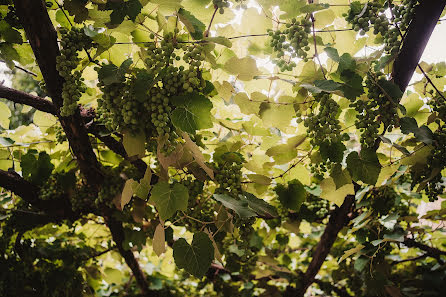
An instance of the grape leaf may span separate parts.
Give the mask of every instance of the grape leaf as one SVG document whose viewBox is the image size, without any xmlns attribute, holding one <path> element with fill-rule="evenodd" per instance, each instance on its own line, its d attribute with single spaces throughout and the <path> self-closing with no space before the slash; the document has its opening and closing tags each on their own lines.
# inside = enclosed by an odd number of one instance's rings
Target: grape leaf
<svg viewBox="0 0 446 297">
<path fill-rule="evenodd" d="M 133 135 L 131 132 L 125 131 L 123 134 L 123 144 L 129 158 L 130 157 L 136 156 L 140 157 L 144 156 L 145 152 L 145 143 L 146 139 L 144 133 L 141 133 L 137 135 Z"/>
<path fill-rule="evenodd" d="M 203 33 L 206 28 L 205 24 L 204 24 L 188 11 L 182 8 L 180 8 L 177 13 L 179 18 L 181 21 L 185 26 L 189 32 L 192 37 L 196 40 L 202 39 L 203 37 Z"/>
<path fill-rule="evenodd" d="M 372 149 L 363 149 L 360 156 L 356 151 L 352 152 L 348 155 L 346 160 L 348 169 L 354 181 L 360 180 L 367 184 L 374 185 L 378 178 L 381 168 L 376 152 Z"/>
<path fill-rule="evenodd" d="M 119 209 L 123 210 L 125 205 L 130 202 L 131 199 L 134 193 L 133 189 L 133 185 L 135 184 L 137 185 L 138 184 L 135 180 L 131 179 L 128 179 L 125 183 L 124 187 L 121 194 L 120 205 L 121 208 Z"/>
<path fill-rule="evenodd" d="M 276 208 L 265 201 L 254 196 L 253 194 L 244 192 L 244 195 L 248 203 L 248 206 L 257 213 L 258 216 L 263 218 L 270 219 L 278 216 L 278 214 Z"/>
<path fill-rule="evenodd" d="M 332 80 L 314 80 L 313 85 L 309 84 L 303 84 L 301 85 L 311 92 L 317 94 L 322 92 L 326 92 L 330 93 L 335 91 L 340 90 L 340 89 L 342 85 Z"/>
<path fill-rule="evenodd" d="M 338 62 L 340 61 L 339 53 L 338 53 L 337 49 L 330 47 L 326 47 L 324 50 L 327 54 L 333 61 Z"/>
<path fill-rule="evenodd" d="M 244 218 L 256 216 L 256 214 L 253 210 L 248 207 L 248 201 L 245 199 L 241 200 L 243 199 L 238 200 L 228 195 L 224 194 L 214 194 L 213 197 L 215 200 L 221 203 L 227 208 L 234 210 L 241 218 Z"/>
<path fill-rule="evenodd" d="M 249 56 L 243 58 L 239 59 L 240 58 L 234 57 L 230 58 L 225 64 L 223 68 L 228 72 L 232 74 L 237 75 L 239 80 L 246 81 L 251 80 L 254 76 L 262 74 L 257 67 L 256 60 Z"/>
<path fill-rule="evenodd" d="M 11 111 L 7 105 L 5 103 L 1 102 L 0 103 L 0 114 L 2 115 L 0 118 L 0 126 L 5 129 L 8 129 L 9 127 L 10 121 Z"/>
<path fill-rule="evenodd" d="M 283 206 L 287 208 L 298 212 L 302 204 L 306 199 L 307 193 L 302 183 L 299 180 L 295 179 L 291 181 L 286 185 L 287 186 L 280 184 L 274 189 L 279 198 L 279 200 Z"/>
<path fill-rule="evenodd" d="M 213 106 L 210 100 L 202 95 L 195 93 L 190 93 L 192 94 L 177 96 L 171 98 L 171 103 L 177 107 L 172 113 L 171 116 L 172 123 L 178 128 L 184 131 L 189 133 L 194 134 L 196 130 L 210 128 L 213 126 L 210 112 Z"/>
<path fill-rule="evenodd" d="M 40 152 L 38 155 L 36 150 L 29 150 L 26 154 L 22 156 L 20 165 L 22 169 L 22 176 L 27 180 L 36 185 L 43 185 L 47 181 L 51 174 L 54 166 L 51 162 L 51 157 L 45 152 Z"/>
<path fill-rule="evenodd" d="M 194 234 L 193 239 L 191 245 L 183 238 L 178 239 L 173 245 L 173 256 L 176 264 L 178 268 L 182 268 L 194 276 L 199 278 L 203 277 L 209 268 L 214 258 L 214 248 L 212 242 L 207 234 L 203 232 L 199 232 Z"/>
<path fill-rule="evenodd" d="M 335 142 L 325 141 L 321 143 L 319 151 L 323 159 L 326 160 L 328 159 L 333 162 L 338 163 L 342 162 L 344 153 L 345 149 L 346 151 L 346 146 L 340 141 Z"/>
<path fill-rule="evenodd" d="M 332 177 L 336 186 L 336 190 L 345 185 L 351 183 L 351 178 L 349 173 L 347 169 L 342 170 L 342 166 L 340 165 L 336 165 L 333 169 L 330 176 Z"/>
<path fill-rule="evenodd" d="M 346 184 L 341 187 L 337 189 L 336 190 L 336 185 L 332 177 L 323 180 L 320 184 L 320 186 L 322 190 L 320 197 L 327 200 L 332 202 L 339 206 L 341 206 L 343 203 L 347 195 L 352 195 L 355 193 L 353 184 L 351 183 Z"/>
<path fill-rule="evenodd" d="M 163 226 L 160 222 L 160 224 L 158 224 L 155 230 L 152 242 L 152 246 L 154 251 L 157 256 L 159 256 L 164 253 L 166 249 L 165 246 L 165 231 Z"/>
<path fill-rule="evenodd" d="M 433 140 L 433 132 L 428 127 L 424 125 L 420 127 L 418 127 L 418 125 L 415 119 L 411 117 L 404 117 L 400 119 L 400 126 L 402 133 L 407 134 L 413 133 L 417 140 L 418 140 L 426 144 L 431 144 Z"/>
<path fill-rule="evenodd" d="M 179 210 L 185 211 L 187 207 L 189 197 L 187 188 L 180 184 L 176 183 L 172 186 L 166 182 L 159 182 L 152 188 L 150 201 L 151 200 L 154 202 L 159 213 L 160 218 L 164 221 L 171 217 Z"/>
<path fill-rule="evenodd" d="M 212 42 L 223 45 L 229 48 L 232 47 L 232 43 L 228 38 L 221 36 L 217 36 L 215 37 L 206 37 L 204 40 L 211 42 Z"/>
</svg>

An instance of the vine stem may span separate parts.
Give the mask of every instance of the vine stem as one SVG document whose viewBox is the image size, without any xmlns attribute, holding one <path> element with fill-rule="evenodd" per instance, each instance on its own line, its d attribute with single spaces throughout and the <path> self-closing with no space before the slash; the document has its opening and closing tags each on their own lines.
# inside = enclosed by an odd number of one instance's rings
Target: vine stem
<svg viewBox="0 0 446 297">
<path fill-rule="evenodd" d="M 317 60 L 324 78 L 326 80 L 327 80 L 325 72 L 321 62 L 318 54 L 317 47 L 315 31 L 315 19 L 313 13 L 311 13 L 310 16 L 312 24 L 312 32 L 314 45 L 314 49 L 315 53 L 314 56 Z M 312 3 L 313 1 L 311 0 L 308 2 Z"/>
<path fill-rule="evenodd" d="M 210 32 L 211 27 L 216 14 L 218 10 L 218 7 L 216 7 L 211 18 L 210 22 L 208 26 L 208 28 L 206 32 L 207 32 L 205 37 L 208 37 Z"/>
</svg>

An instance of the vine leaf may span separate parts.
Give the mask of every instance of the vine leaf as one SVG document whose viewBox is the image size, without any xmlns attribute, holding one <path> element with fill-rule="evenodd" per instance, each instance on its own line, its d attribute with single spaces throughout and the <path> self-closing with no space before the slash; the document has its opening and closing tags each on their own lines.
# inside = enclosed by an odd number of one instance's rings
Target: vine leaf
<svg viewBox="0 0 446 297">
<path fill-rule="evenodd" d="M 332 80 L 316 80 L 311 84 L 304 84 L 300 85 L 302 86 L 311 92 L 317 94 L 322 92 L 326 92 L 331 93 L 341 89 L 342 84 L 336 82 Z"/>
<path fill-rule="evenodd" d="M 205 40 L 211 42 L 212 42 L 223 45 L 229 48 L 233 47 L 232 46 L 232 42 L 227 38 L 222 36 L 217 36 L 215 37 L 208 37 L 203 40 Z"/>
<path fill-rule="evenodd" d="M 324 160 L 328 160 L 328 159 L 333 162 L 338 163 L 342 162 L 344 153 L 345 149 L 346 151 L 346 146 L 340 141 L 335 142 L 325 141 L 321 143 L 319 151 L 321 156 Z"/>
<path fill-rule="evenodd" d="M 126 130 L 123 134 L 123 144 L 129 158 L 135 156 L 140 157 L 144 156 L 145 152 L 145 136 L 142 132 L 136 135 L 134 135 L 130 132 Z"/>
<path fill-rule="evenodd" d="M 360 180 L 367 184 L 374 185 L 378 178 L 381 168 L 376 152 L 372 149 L 363 149 L 360 156 L 356 151 L 352 152 L 348 155 L 346 161 L 347 167 L 354 181 Z"/>
<path fill-rule="evenodd" d="M 134 184 L 138 184 L 139 183 L 132 179 L 128 179 L 125 183 L 121 194 L 120 205 L 120 209 L 123 210 L 125 205 L 130 202 L 131 199 L 134 193 L 133 188 L 134 188 Z"/>
<path fill-rule="evenodd" d="M 51 162 L 51 157 L 45 152 L 40 152 L 38 155 L 36 150 L 29 150 L 26 154 L 22 156 L 20 165 L 22 169 L 22 176 L 27 180 L 36 185 L 42 185 L 47 181 L 51 174 L 54 166 Z"/>
<path fill-rule="evenodd" d="M 158 224 L 155 230 L 152 242 L 153 249 L 156 255 L 159 256 L 164 253 L 166 249 L 165 246 L 165 231 L 164 227 L 161 223 L 159 224 Z"/>
<path fill-rule="evenodd" d="M 205 227 L 204 231 L 209 237 L 209 238 L 212 242 L 212 243 L 214 250 L 214 258 L 218 260 L 221 263 L 223 263 L 222 258 L 222 256 L 220 252 L 212 234 L 207 227 L 206 229 Z"/>
<path fill-rule="evenodd" d="M 248 203 L 248 206 L 257 213 L 258 216 L 267 219 L 271 219 L 277 217 L 278 215 L 276 208 L 268 203 L 262 199 L 257 198 L 257 197 L 250 193 L 245 192 L 244 195 Z"/>
<path fill-rule="evenodd" d="M 183 132 L 182 134 L 183 138 L 185 141 L 184 147 L 190 151 L 194 159 L 197 163 L 208 175 L 213 181 L 214 178 L 214 173 L 212 169 L 208 167 L 205 163 L 205 159 L 199 148 L 190 138 L 188 134 Z"/>
<path fill-rule="evenodd" d="M 187 188 L 180 183 L 176 183 L 172 186 L 166 182 L 159 182 L 152 188 L 150 201 L 151 199 L 154 203 L 159 213 L 160 218 L 164 221 L 170 218 L 179 210 L 186 211 L 189 197 Z"/>
<path fill-rule="evenodd" d="M 212 242 L 207 234 L 203 232 L 199 232 L 194 234 L 193 239 L 191 245 L 183 238 L 178 239 L 173 245 L 173 256 L 176 264 L 178 268 L 182 268 L 191 274 L 198 278 L 202 278 L 209 268 L 214 258 L 214 248 Z"/>
<path fill-rule="evenodd" d="M 320 184 L 320 186 L 322 190 L 320 197 L 334 203 L 340 207 L 343 203 L 347 195 L 352 195 L 355 193 L 353 184 L 352 183 L 346 184 L 341 187 L 337 189 L 336 190 L 336 185 L 332 177 L 323 180 Z"/>
<path fill-rule="evenodd" d="M 11 112 L 9 108 L 5 103 L 1 102 L 0 103 L 0 114 L 2 115 L 0 118 L 0 126 L 4 128 L 4 129 L 8 129 L 9 128 Z"/>
<path fill-rule="evenodd" d="M 351 178 L 349 173 L 347 169 L 345 169 L 343 170 L 341 165 L 336 165 L 333 169 L 331 175 L 336 186 L 336 190 L 347 184 L 351 183 Z"/>
<path fill-rule="evenodd" d="M 249 208 L 249 204 L 247 200 L 245 199 L 236 199 L 226 194 L 214 194 L 213 197 L 215 200 L 221 203 L 227 208 L 234 210 L 241 218 L 246 218 L 256 216 L 256 212 Z"/>
<path fill-rule="evenodd" d="M 196 40 L 202 39 L 203 37 L 203 33 L 206 28 L 205 24 L 204 24 L 188 11 L 182 8 L 180 8 L 177 13 L 180 20 L 185 26 L 189 32 L 192 37 Z"/>
<path fill-rule="evenodd" d="M 357 253 L 361 251 L 365 246 L 361 244 L 360 244 L 356 246 L 357 247 L 345 251 L 343 255 L 339 260 L 338 263 L 340 263 L 347 258 L 352 255 Z"/>
<path fill-rule="evenodd" d="M 413 133 L 417 140 L 418 140 L 426 144 L 432 144 L 433 140 L 433 132 L 428 127 L 424 125 L 420 127 L 419 128 L 417 122 L 414 118 L 410 117 L 404 117 L 400 119 L 400 125 L 402 133 L 407 134 Z"/>
<path fill-rule="evenodd" d="M 211 128 L 213 125 L 211 116 L 210 112 L 213 106 L 210 100 L 202 95 L 196 93 L 192 93 L 186 95 L 176 96 L 170 99 L 172 104 L 177 107 L 172 113 L 171 116 L 172 123 L 178 128 L 185 132 L 189 133 L 194 134 L 196 130 Z"/>
<path fill-rule="evenodd" d="M 257 75 L 261 75 L 261 73 L 257 67 L 256 60 L 249 56 L 240 59 L 236 57 L 233 57 L 226 62 L 224 66 L 225 70 L 230 73 L 238 76 L 238 79 L 244 81 L 248 81 L 252 79 Z"/>
<path fill-rule="evenodd" d="M 294 179 L 286 185 L 279 184 L 275 189 L 276 194 L 277 194 L 282 205 L 287 208 L 295 211 L 299 211 L 302 204 L 306 199 L 307 193 L 302 183 L 298 179 Z"/>
</svg>

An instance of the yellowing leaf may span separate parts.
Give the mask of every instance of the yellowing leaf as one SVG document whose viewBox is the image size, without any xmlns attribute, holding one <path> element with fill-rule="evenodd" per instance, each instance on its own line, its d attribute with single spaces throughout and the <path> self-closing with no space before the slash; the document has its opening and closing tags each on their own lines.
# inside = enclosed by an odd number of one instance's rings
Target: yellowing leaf
<svg viewBox="0 0 446 297">
<path fill-rule="evenodd" d="M 49 127 L 55 124 L 57 120 L 56 117 L 48 113 L 37 110 L 34 114 L 33 119 L 34 124 L 39 127 L 42 131 L 42 132 L 46 131 Z M 0 112 L 1 114 L 1 110 Z"/>
<path fill-rule="evenodd" d="M 141 133 L 137 135 L 133 135 L 131 132 L 127 131 L 123 133 L 123 144 L 129 158 L 130 157 L 136 156 L 140 157 L 144 156 L 145 152 L 145 141 L 146 141 L 144 133 Z"/>
<path fill-rule="evenodd" d="M 213 170 L 206 165 L 204 157 L 198 146 L 192 141 L 187 133 L 183 132 L 182 136 L 185 141 L 185 142 L 184 146 L 190 151 L 194 159 L 201 168 L 208 174 L 211 179 L 214 179 L 214 174 Z"/>
<path fill-rule="evenodd" d="M 348 250 L 344 252 L 343 256 L 339 259 L 338 263 L 342 262 L 344 260 L 350 256 L 354 254 L 359 252 L 360 251 L 364 248 L 364 245 L 360 244 L 353 248 Z"/>
<path fill-rule="evenodd" d="M 262 103 L 260 106 L 260 110 L 259 114 L 263 122 L 266 127 L 275 127 L 281 129 L 287 128 L 290 124 L 291 119 L 295 116 L 294 108 L 288 105 L 281 105 L 266 103 Z"/>
<path fill-rule="evenodd" d="M 251 80 L 254 76 L 262 74 L 257 67 L 256 61 L 252 57 L 248 56 L 240 59 L 236 57 L 233 57 L 226 62 L 223 68 L 228 72 L 237 76 L 239 80 L 246 81 Z"/>
<path fill-rule="evenodd" d="M 156 255 L 159 256 L 165 252 L 165 230 L 162 224 L 160 224 L 162 223 L 158 224 L 155 230 L 154 235 L 152 242 L 153 249 Z"/>
<path fill-rule="evenodd" d="M 346 196 L 355 194 L 354 188 L 353 184 L 347 184 L 337 189 L 336 190 L 336 185 L 332 177 L 323 180 L 320 184 L 322 191 L 320 197 L 324 199 L 328 200 L 334 203 L 339 206 L 341 206 Z"/>
<path fill-rule="evenodd" d="M 121 195 L 120 206 L 121 208 L 119 209 L 123 210 L 124 206 L 128 203 L 129 203 L 133 195 L 133 184 L 138 184 L 135 180 L 131 179 L 128 179 L 125 184 Z"/>
<path fill-rule="evenodd" d="M 260 104 L 262 104 L 258 102 L 254 102 L 249 99 L 246 93 L 239 93 L 234 97 L 234 101 L 239 107 L 241 112 L 248 115 L 251 114 L 258 114 L 259 112 Z"/>
<path fill-rule="evenodd" d="M 209 238 L 212 242 L 212 244 L 214 248 L 214 258 L 218 260 L 218 261 L 222 263 L 222 256 L 214 239 L 212 235 L 208 229 L 207 228 L 203 231 L 207 234 L 208 234 Z"/>
<path fill-rule="evenodd" d="M 8 129 L 10 121 L 9 118 L 11 116 L 11 112 L 9 108 L 5 103 L 1 102 L 0 103 L 0 126 L 4 128 L 4 129 Z"/>
</svg>

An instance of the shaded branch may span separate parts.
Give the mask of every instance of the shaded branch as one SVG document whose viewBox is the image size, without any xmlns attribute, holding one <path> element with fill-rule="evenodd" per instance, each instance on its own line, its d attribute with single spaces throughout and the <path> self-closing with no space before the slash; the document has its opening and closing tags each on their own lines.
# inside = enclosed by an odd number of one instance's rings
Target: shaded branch
<svg viewBox="0 0 446 297">
<path fill-rule="evenodd" d="M 38 96 L 32 95 L 25 92 L 4 86 L 0 84 L 0 97 L 9 100 L 13 102 L 22 104 L 27 105 L 33 107 L 38 110 L 52 114 L 57 116 L 57 109 L 51 101 L 44 99 Z"/>
<path fill-rule="evenodd" d="M 354 208 L 355 198 L 353 195 L 348 195 L 341 206 L 334 211 L 331 215 L 324 231 L 312 255 L 312 259 L 304 275 L 303 280 L 299 287 L 295 289 L 288 287 L 287 292 L 288 296 L 302 297 L 310 285 L 315 281 L 315 277 L 320 269 L 336 239 L 338 234 L 343 227 L 347 225 L 351 218 L 350 215 Z"/>
<path fill-rule="evenodd" d="M 135 278 L 138 285 L 142 292 L 143 296 L 151 297 L 155 297 L 160 296 L 158 292 L 149 289 L 149 285 L 143 272 L 140 267 L 138 262 L 131 250 L 124 250 L 123 244 L 125 237 L 124 230 L 121 223 L 112 217 L 110 215 L 107 219 L 107 225 L 117 246 L 119 252 L 131 270 Z"/>
<path fill-rule="evenodd" d="M 66 196 L 61 196 L 60 199 L 47 201 L 39 199 L 39 194 L 40 188 L 24 179 L 20 175 L 13 171 L 8 171 L 0 170 L 0 186 L 12 192 L 34 207 L 45 212 L 46 219 L 50 221 L 56 221 L 64 218 L 69 219 L 75 219 L 79 216 L 71 210 L 72 208 L 70 203 Z"/>
<path fill-rule="evenodd" d="M 427 252 L 426 254 L 423 254 L 419 256 L 412 258 L 405 259 L 403 260 L 395 261 L 391 262 L 391 265 L 394 265 L 406 262 L 415 261 L 428 257 L 428 256 Z"/>
<path fill-rule="evenodd" d="M 416 241 L 413 239 L 409 238 L 405 238 L 403 242 L 404 245 L 410 248 L 412 247 L 415 248 L 425 251 L 427 256 L 437 259 L 439 263 L 443 264 L 444 262 L 441 258 L 441 256 L 446 256 L 446 251 L 441 250 L 424 244 Z"/>
</svg>

